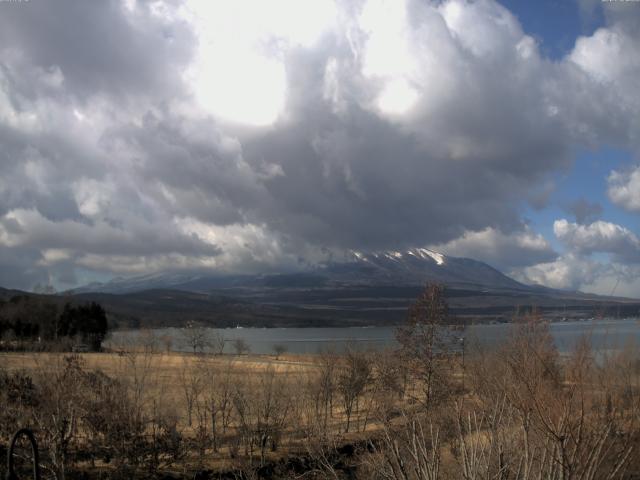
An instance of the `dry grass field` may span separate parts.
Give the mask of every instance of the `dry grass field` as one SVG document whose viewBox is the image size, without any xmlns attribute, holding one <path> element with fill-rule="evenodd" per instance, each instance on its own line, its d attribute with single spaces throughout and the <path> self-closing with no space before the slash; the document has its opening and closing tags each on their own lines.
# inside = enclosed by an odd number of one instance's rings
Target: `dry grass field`
<svg viewBox="0 0 640 480">
<path fill-rule="evenodd" d="M 90 415 L 90 410 L 101 403 L 100 398 L 110 398 L 111 410 L 103 411 L 101 406 L 102 423 L 118 423 L 114 416 L 128 415 L 124 430 L 133 429 L 152 443 L 163 443 L 154 437 L 170 433 L 181 437 L 181 452 L 169 461 L 174 452 L 159 452 L 158 468 L 183 471 L 208 469 L 235 471 L 256 460 L 261 464 L 291 455 L 306 455 L 321 438 L 335 445 L 360 441 L 382 427 L 379 419 L 373 414 L 376 391 L 368 386 L 372 373 L 373 357 L 368 353 L 353 353 L 364 369 L 353 378 L 345 377 L 341 388 L 338 375 L 344 358 L 336 355 L 215 355 L 159 352 L 154 350 L 133 350 L 105 353 L 0 352 L 0 368 L 6 375 L 27 376 L 37 385 L 47 385 L 56 401 L 69 394 L 78 405 L 63 404 L 63 412 L 50 412 L 51 417 Z M 93 443 L 96 436 L 103 440 L 124 432 L 90 431 L 92 427 L 78 425 L 69 437 L 81 449 Z M 108 465 L 96 455 L 90 462 L 77 460 L 75 467 L 112 470 L 113 465 Z M 117 384 L 95 385 L 95 375 L 115 380 Z M 19 427 L 16 421 L 9 430 Z M 143 462 L 139 459 L 129 463 Z"/>
<path fill-rule="evenodd" d="M 171 352 L 148 352 L 131 350 L 127 352 L 117 353 L 106 352 L 94 353 L 8 352 L 0 352 L 0 368 L 7 372 L 23 372 L 35 378 L 45 378 L 60 371 L 65 366 L 65 359 L 72 355 L 78 359 L 86 371 L 99 371 L 110 377 L 132 385 L 141 382 L 145 384 L 144 397 L 150 402 L 165 403 L 179 406 L 185 402 L 186 392 L 189 388 L 199 388 L 193 382 L 199 380 L 195 377 L 204 372 L 216 372 L 220 375 L 229 375 L 236 381 L 241 378 L 250 383 L 257 382 L 260 376 L 268 373 L 276 376 L 291 388 L 301 385 L 320 368 L 314 355 L 280 355 L 277 360 L 273 355 L 205 355 Z M 188 429 L 186 408 L 178 408 L 180 427 Z"/>
<path fill-rule="evenodd" d="M 427 320 L 442 318 L 438 291 L 430 290 L 417 307 L 429 309 L 397 334 L 401 348 L 395 351 L 327 353 L 315 355 L 223 355 L 167 353 L 148 346 L 108 353 L 0 353 L 0 449 L 5 447 L 11 434 L 24 425 L 34 430 L 41 446 L 44 478 L 134 479 L 143 478 L 311 478 L 395 480 L 512 479 L 588 480 L 637 478 L 640 471 L 640 359 L 636 348 L 603 355 L 592 350 L 587 337 L 566 357 L 559 356 L 544 319 L 529 316 L 515 324 L 505 343 L 488 349 L 470 345 L 464 356 L 446 349 L 441 327 Z"/>
<path fill-rule="evenodd" d="M 159 377 L 170 384 L 172 378 L 177 378 L 181 370 L 187 367 L 204 363 L 212 368 L 222 369 L 230 365 L 234 372 L 241 373 L 258 372 L 270 368 L 279 373 L 293 374 L 312 371 L 318 367 L 314 355 L 303 355 L 285 354 L 276 359 L 274 355 L 258 355 L 254 354 L 242 355 L 197 355 L 176 352 L 164 353 L 153 352 L 149 354 L 139 351 L 132 351 L 121 354 L 109 352 L 83 353 L 74 354 L 80 358 L 87 369 L 101 370 L 107 374 L 126 374 L 132 359 L 139 360 L 144 357 L 148 367 L 153 375 Z M 27 371 L 54 368 L 69 353 L 45 352 L 0 352 L 0 366 L 7 371 L 23 370 Z"/>
</svg>

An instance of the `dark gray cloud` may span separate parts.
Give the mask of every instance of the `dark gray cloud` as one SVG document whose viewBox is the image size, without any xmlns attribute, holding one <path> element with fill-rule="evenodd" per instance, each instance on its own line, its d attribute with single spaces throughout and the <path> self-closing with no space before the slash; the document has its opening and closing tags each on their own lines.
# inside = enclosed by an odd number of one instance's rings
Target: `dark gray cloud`
<svg viewBox="0 0 640 480">
<path fill-rule="evenodd" d="M 133 10 L 128 10 L 124 2 L 116 0 L 92 1 L 63 0 L 58 2 L 34 1 L 2 5 L 0 20 L 0 51 L 14 58 L 14 75 L 17 80 L 17 91 L 29 98 L 37 97 L 39 89 L 27 77 L 38 73 L 59 73 L 64 84 L 64 94 L 83 100 L 98 93 L 116 95 L 120 101 L 149 95 L 162 102 L 167 96 L 181 94 L 180 75 L 192 56 L 195 43 L 193 32 L 185 20 L 178 20 L 154 12 L 154 8 L 162 7 L 170 10 L 176 7 L 178 2 L 167 1 L 161 4 L 150 1 L 133 2 L 138 6 Z"/>
<path fill-rule="evenodd" d="M 51 280 L 47 269 L 38 265 L 38 261 L 42 259 L 40 253 L 36 250 L 20 247 L 10 247 L 0 246 L 0 286 L 7 288 L 12 288 L 29 290 L 38 283 L 48 285 Z"/>
<path fill-rule="evenodd" d="M 244 222 L 243 212 L 256 207 L 262 200 L 266 192 L 261 184 L 262 175 L 258 167 L 253 168 L 245 162 L 239 142 L 221 133 L 212 121 L 197 121 L 170 115 L 149 114 L 145 115 L 141 125 L 126 124 L 112 130 L 101 141 L 107 150 L 123 149 L 135 156 L 135 162 L 127 173 L 136 179 L 136 183 L 145 184 L 143 190 L 154 198 L 165 211 L 181 216 L 193 216 L 199 220 L 217 225 L 225 225 Z M 159 191 L 158 187 L 171 194 L 171 201 Z"/>
</svg>

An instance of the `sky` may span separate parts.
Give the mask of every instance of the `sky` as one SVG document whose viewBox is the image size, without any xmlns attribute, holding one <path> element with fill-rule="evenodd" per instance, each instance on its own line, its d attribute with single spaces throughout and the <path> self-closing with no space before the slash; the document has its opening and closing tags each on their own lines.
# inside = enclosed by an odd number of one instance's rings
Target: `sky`
<svg viewBox="0 0 640 480">
<path fill-rule="evenodd" d="M 28 0 L 0 2 L 0 286 L 30 290 L 50 285 L 59 291 L 98 280 L 161 272 L 223 272 L 246 273 L 299 270 L 358 251 L 400 250 L 417 246 L 485 261 L 518 280 L 552 287 L 640 297 L 640 2 L 577 0 L 516 1 L 334 0 L 135 1 Z"/>
</svg>

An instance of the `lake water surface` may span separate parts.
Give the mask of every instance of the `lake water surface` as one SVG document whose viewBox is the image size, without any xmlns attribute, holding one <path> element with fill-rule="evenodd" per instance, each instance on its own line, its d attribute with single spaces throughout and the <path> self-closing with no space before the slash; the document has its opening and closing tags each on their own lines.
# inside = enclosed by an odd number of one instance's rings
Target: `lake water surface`
<svg viewBox="0 0 640 480">
<path fill-rule="evenodd" d="M 330 348 L 341 351 L 349 344 L 361 349 L 381 349 L 395 346 L 395 326 L 381 327 L 323 328 L 258 328 L 206 329 L 212 334 L 220 334 L 225 340 L 225 353 L 233 353 L 233 342 L 237 339 L 244 339 L 251 349 L 251 353 L 264 354 L 273 353 L 273 345 L 283 345 L 290 353 L 315 353 Z M 569 353 L 578 340 L 585 335 L 589 335 L 593 348 L 601 352 L 619 350 L 628 345 L 640 345 L 640 319 L 606 319 L 551 323 L 550 328 L 551 332 L 560 353 Z M 495 345 L 507 337 L 512 327 L 510 324 L 470 325 L 464 335 L 472 341 L 477 341 L 485 345 Z M 190 351 L 182 329 L 174 328 L 152 330 L 153 336 L 159 341 L 163 337 L 172 339 L 171 348 L 175 351 Z M 115 331 L 105 345 L 115 347 L 124 344 L 141 344 L 149 334 L 138 331 Z"/>
</svg>

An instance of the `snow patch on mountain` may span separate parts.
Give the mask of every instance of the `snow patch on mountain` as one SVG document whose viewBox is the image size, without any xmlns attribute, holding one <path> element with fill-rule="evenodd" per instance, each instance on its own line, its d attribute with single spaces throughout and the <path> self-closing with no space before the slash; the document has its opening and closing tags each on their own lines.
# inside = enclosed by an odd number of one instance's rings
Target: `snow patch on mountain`
<svg viewBox="0 0 640 480">
<path fill-rule="evenodd" d="M 429 259 L 434 261 L 438 265 L 444 265 L 446 257 L 442 254 L 425 248 L 412 248 L 405 252 L 395 251 L 373 252 L 366 254 L 359 251 L 351 251 L 352 256 L 358 261 L 369 262 L 373 259 L 385 258 L 389 260 L 401 260 L 410 255 L 417 258 L 425 260 Z"/>
<path fill-rule="evenodd" d="M 423 259 L 430 258 L 434 260 L 438 265 L 443 265 L 445 262 L 445 256 L 437 252 L 435 252 L 425 248 L 418 248 L 414 249 L 408 250 L 408 254 L 413 255 L 419 257 Z"/>
</svg>

